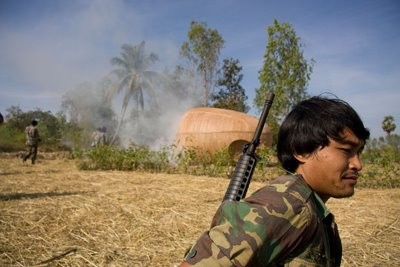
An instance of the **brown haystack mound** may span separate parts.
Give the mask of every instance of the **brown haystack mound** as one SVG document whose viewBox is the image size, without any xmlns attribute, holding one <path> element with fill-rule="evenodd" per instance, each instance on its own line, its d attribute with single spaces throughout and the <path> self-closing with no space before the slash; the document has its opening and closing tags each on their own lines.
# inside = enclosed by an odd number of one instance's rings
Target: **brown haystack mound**
<svg viewBox="0 0 400 267">
<path fill-rule="evenodd" d="M 113 171 L 78 171 L 73 161 L 39 159 L 37 165 L 24 165 L 16 158 L 7 159 L 1 158 L 0 163 L 0 266 L 174 266 L 180 262 L 185 251 L 208 226 L 225 192 L 229 181 L 227 179 L 176 175 Z M 343 266 L 396 266 L 400 260 L 400 226 L 399 215 L 400 189 L 392 190 L 358 190 L 353 198 L 329 201 L 328 205 L 335 214 L 340 228 L 344 249 Z M 261 187 L 261 183 L 251 183 L 249 192 Z"/>
<path fill-rule="evenodd" d="M 209 108 L 203 107 L 201 108 L 193 108 L 184 113 L 179 124 L 176 137 L 176 142 L 178 147 L 192 147 L 212 153 L 228 146 L 232 152 L 242 151 L 242 145 L 251 141 L 258 123 L 258 118 L 241 112 L 231 110 L 215 108 Z M 272 134 L 268 126 L 265 126 L 261 135 L 260 140 L 261 145 L 267 146 L 271 146 L 272 142 Z"/>
</svg>

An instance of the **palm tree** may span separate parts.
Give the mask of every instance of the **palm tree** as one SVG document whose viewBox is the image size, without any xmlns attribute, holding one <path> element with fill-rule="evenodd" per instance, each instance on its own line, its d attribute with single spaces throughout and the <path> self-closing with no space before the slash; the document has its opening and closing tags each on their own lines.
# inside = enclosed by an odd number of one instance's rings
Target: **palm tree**
<svg viewBox="0 0 400 267">
<path fill-rule="evenodd" d="M 393 116 L 389 115 L 390 116 L 385 116 L 383 121 L 382 122 L 382 129 L 386 132 L 387 136 L 390 136 L 391 132 L 392 132 L 396 129 L 396 125 L 395 125 Z"/>
<path fill-rule="evenodd" d="M 110 143 L 113 144 L 118 134 L 128 106 L 129 102 L 131 98 L 136 101 L 136 108 L 142 110 L 144 109 L 144 91 L 154 97 L 151 86 L 151 80 L 159 75 L 158 73 L 148 70 L 149 66 L 159 59 L 155 53 L 146 54 L 144 50 L 145 43 L 143 40 L 139 45 L 133 46 L 125 44 L 122 47 L 121 57 L 115 57 L 111 59 L 111 64 L 119 67 L 111 72 L 117 76 L 117 80 L 113 85 L 109 94 L 110 97 L 114 97 L 123 91 L 124 91 L 121 113 L 118 123 L 117 129 Z"/>
</svg>

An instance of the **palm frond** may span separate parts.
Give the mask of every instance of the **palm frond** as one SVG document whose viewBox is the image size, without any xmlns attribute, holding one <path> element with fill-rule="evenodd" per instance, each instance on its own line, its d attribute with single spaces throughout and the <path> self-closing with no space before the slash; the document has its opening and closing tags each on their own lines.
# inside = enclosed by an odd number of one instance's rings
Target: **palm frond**
<svg viewBox="0 0 400 267">
<path fill-rule="evenodd" d="M 112 74 L 119 78 L 119 79 L 123 79 L 125 75 L 126 76 L 127 75 L 126 70 L 127 69 L 121 68 L 117 68 L 119 69 L 115 69 L 110 72 L 110 74 Z"/>
<path fill-rule="evenodd" d="M 120 66 L 124 68 L 127 68 L 127 65 L 125 60 L 118 57 L 115 57 L 111 59 L 111 64 L 114 65 Z"/>
</svg>

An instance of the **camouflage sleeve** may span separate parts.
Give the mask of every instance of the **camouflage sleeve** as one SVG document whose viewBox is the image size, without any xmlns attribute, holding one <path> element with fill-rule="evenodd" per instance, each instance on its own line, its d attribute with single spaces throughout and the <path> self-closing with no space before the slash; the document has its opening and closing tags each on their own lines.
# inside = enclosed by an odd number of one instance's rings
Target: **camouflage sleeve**
<svg viewBox="0 0 400 267">
<path fill-rule="evenodd" d="M 31 126 L 27 126 L 25 129 L 26 139 L 26 144 L 29 145 L 34 145 L 36 143 L 35 132 L 35 128 Z"/>
<path fill-rule="evenodd" d="M 308 206 L 288 193 L 285 198 L 280 194 L 258 192 L 260 196 L 267 195 L 268 200 L 256 195 L 244 201 L 226 201 L 221 205 L 213 219 L 211 229 L 199 238 L 186 257 L 188 263 L 195 266 L 265 266 L 284 261 L 299 251 L 314 233 L 315 227 L 309 227 L 312 222 L 311 212 Z"/>
<path fill-rule="evenodd" d="M 34 128 L 34 132 L 33 135 L 36 140 L 40 139 L 39 130 L 36 128 Z"/>
<path fill-rule="evenodd" d="M 29 134 L 30 144 L 33 145 L 37 145 L 39 141 L 40 138 L 38 129 L 35 127 L 31 127 L 29 130 Z"/>
</svg>

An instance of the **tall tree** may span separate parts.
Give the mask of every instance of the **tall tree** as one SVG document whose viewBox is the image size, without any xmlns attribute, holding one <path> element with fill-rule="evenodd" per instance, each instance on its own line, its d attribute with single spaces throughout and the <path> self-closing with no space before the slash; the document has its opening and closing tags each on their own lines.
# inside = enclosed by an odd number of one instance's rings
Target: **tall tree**
<svg viewBox="0 0 400 267">
<path fill-rule="evenodd" d="M 390 115 L 389 116 L 385 116 L 383 121 L 382 122 L 382 129 L 386 132 L 387 136 L 390 136 L 391 132 L 393 132 L 396 128 L 396 126 L 394 122 L 394 117 Z"/>
<path fill-rule="evenodd" d="M 25 128 L 30 122 L 32 118 L 32 117 L 29 118 L 24 111 L 23 113 L 22 109 L 18 106 L 10 106 L 10 107 L 6 109 L 6 111 L 5 118 L 9 126 L 19 129 L 20 130 L 26 129 Z"/>
<path fill-rule="evenodd" d="M 259 73 L 260 88 L 256 89 L 256 96 L 254 100 L 255 106 L 261 110 L 263 106 L 267 93 L 275 92 L 275 99 L 268 118 L 268 123 L 272 130 L 275 137 L 278 130 L 280 121 L 290 110 L 296 103 L 304 99 L 308 96 L 306 89 L 312 70 L 312 66 L 313 60 L 311 60 L 311 64 L 304 58 L 300 38 L 296 36 L 295 31 L 289 23 L 280 23 L 275 19 L 273 25 L 267 28 L 268 36 L 268 41 L 264 58 L 264 64 Z"/>
<path fill-rule="evenodd" d="M 224 41 L 216 29 L 207 28 L 207 23 L 201 22 L 191 21 L 190 29 L 187 35 L 188 40 L 183 43 L 181 47 L 181 55 L 188 60 L 190 73 L 195 84 L 196 74 L 200 76 L 200 80 L 204 91 L 204 98 L 203 100 L 204 106 L 208 106 L 209 102 L 215 83 L 215 78 L 218 67 L 218 61 L 221 48 L 223 47 Z"/>
<path fill-rule="evenodd" d="M 212 95 L 212 99 L 214 103 L 213 106 L 218 108 L 222 108 L 234 110 L 247 113 L 249 109 L 245 102 L 248 97 L 246 96 L 244 88 L 240 84 L 243 78 L 243 74 L 241 74 L 242 68 L 239 64 L 239 60 L 230 58 L 223 60 L 223 65 L 221 71 L 221 78 L 217 82 L 217 86 L 221 89 L 217 92 Z"/>
<path fill-rule="evenodd" d="M 137 110 L 143 110 L 145 101 L 144 96 L 145 92 L 152 97 L 148 101 L 156 101 L 151 82 L 152 79 L 158 76 L 159 73 L 149 70 L 149 67 L 158 60 L 158 56 L 155 53 L 145 54 L 145 43 L 143 40 L 139 45 L 133 46 L 125 44 L 122 47 L 121 57 L 115 57 L 111 59 L 112 65 L 116 65 L 118 67 L 111 72 L 116 75 L 117 80 L 112 87 L 110 92 L 110 96 L 113 97 L 117 95 L 122 91 L 124 91 L 121 110 L 117 128 L 111 142 L 112 144 L 118 135 L 122 123 L 129 103 L 132 98 L 135 101 Z"/>
</svg>

